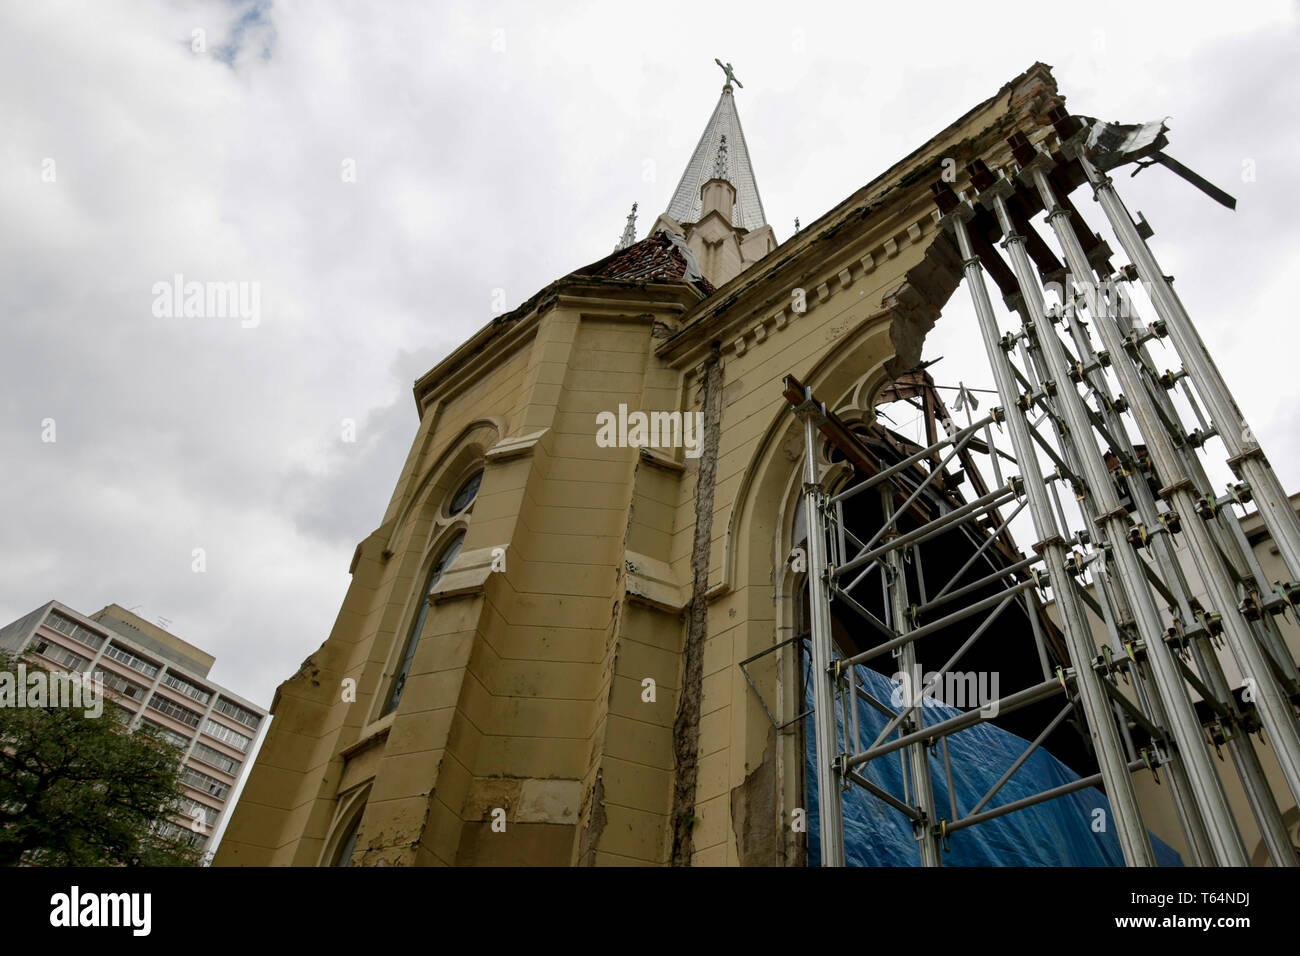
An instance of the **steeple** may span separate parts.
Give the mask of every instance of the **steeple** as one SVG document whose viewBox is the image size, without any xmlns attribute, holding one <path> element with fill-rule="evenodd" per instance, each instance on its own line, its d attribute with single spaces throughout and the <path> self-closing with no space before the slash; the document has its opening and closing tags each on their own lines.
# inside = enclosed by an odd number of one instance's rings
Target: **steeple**
<svg viewBox="0 0 1300 956">
<path fill-rule="evenodd" d="M 715 60 L 727 76 L 720 97 L 666 210 L 666 215 L 681 224 L 698 221 L 702 214 L 701 188 L 710 178 L 725 178 L 735 187 L 737 195 L 731 216 L 733 226 L 753 232 L 767 224 L 733 95 L 733 86 L 744 88 L 735 77 L 731 64 Z M 724 154 L 726 176 L 716 176 L 715 169 L 721 148 Z"/>
<path fill-rule="evenodd" d="M 637 203 L 634 202 L 627 218 L 623 234 L 621 238 L 614 248 L 615 253 L 627 248 L 636 243 L 636 223 Z"/>
</svg>

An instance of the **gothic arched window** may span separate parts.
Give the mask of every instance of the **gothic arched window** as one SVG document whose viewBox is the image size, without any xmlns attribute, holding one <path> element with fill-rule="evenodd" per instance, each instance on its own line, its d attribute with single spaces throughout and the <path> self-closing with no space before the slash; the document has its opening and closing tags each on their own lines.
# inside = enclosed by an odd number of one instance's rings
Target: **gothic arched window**
<svg viewBox="0 0 1300 956">
<path fill-rule="evenodd" d="M 359 834 L 359 827 L 363 814 L 358 810 L 348 826 L 330 865 L 334 867 L 350 867 Z"/>
<path fill-rule="evenodd" d="M 479 490 L 483 477 L 484 471 L 480 468 L 465 480 L 451 497 L 447 506 L 447 513 L 449 517 L 454 517 L 462 513 L 472 504 Z"/>
<path fill-rule="evenodd" d="M 394 710 L 399 702 L 432 601 L 431 595 L 446 570 L 460 554 L 466 532 L 462 529 L 444 547 L 432 565 L 421 595 L 419 607 L 408 633 L 398 670 L 395 675 L 386 701 L 380 716 L 386 715 Z"/>
</svg>

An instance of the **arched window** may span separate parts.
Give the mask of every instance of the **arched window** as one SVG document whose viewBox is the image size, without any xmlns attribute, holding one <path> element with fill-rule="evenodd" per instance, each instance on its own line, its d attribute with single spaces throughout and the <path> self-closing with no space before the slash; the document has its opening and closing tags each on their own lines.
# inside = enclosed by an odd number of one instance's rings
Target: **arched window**
<svg viewBox="0 0 1300 956">
<path fill-rule="evenodd" d="M 450 518 L 462 513 L 472 504 L 479 490 L 483 477 L 483 471 L 481 468 L 464 480 L 450 499 L 447 508 L 447 513 Z"/>
<path fill-rule="evenodd" d="M 350 867 L 359 834 L 359 827 L 363 814 L 358 810 L 349 824 L 334 856 L 330 865 L 334 867 Z"/>
<path fill-rule="evenodd" d="M 447 544 L 432 565 L 421 595 L 420 604 L 407 637 L 399 667 L 395 675 L 387 698 L 380 716 L 386 715 L 394 710 L 399 702 L 431 603 L 431 593 L 436 587 L 446 570 L 460 554 L 465 535 L 463 529 Z"/>
</svg>

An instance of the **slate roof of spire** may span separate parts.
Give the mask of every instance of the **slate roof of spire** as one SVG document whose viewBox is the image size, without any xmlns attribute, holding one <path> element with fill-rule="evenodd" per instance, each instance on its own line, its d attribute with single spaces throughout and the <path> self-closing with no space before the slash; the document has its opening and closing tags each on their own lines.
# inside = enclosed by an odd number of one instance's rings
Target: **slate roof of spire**
<svg viewBox="0 0 1300 956">
<path fill-rule="evenodd" d="M 719 100 L 666 210 L 668 216 L 683 224 L 698 221 L 702 210 L 700 188 L 712 177 L 722 137 L 726 136 L 728 179 L 736 189 L 737 195 L 732 214 L 732 225 L 752 231 L 762 227 L 766 221 L 747 147 L 734 100 L 732 86 L 725 85 Z"/>
</svg>

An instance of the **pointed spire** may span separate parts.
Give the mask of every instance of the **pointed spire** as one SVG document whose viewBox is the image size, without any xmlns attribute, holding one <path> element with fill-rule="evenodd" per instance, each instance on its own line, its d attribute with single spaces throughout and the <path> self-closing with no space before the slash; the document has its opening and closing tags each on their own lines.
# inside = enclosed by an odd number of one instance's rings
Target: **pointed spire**
<svg viewBox="0 0 1300 956">
<path fill-rule="evenodd" d="M 702 209 L 700 190 L 704 183 L 715 176 L 718 157 L 725 136 L 727 169 L 725 178 L 734 186 L 737 194 L 731 217 L 733 226 L 751 231 L 761 228 L 766 222 L 743 132 L 734 101 L 734 87 L 741 87 L 729 64 L 718 63 L 728 76 L 721 95 L 668 206 L 665 214 L 681 224 L 699 221 Z"/>
<path fill-rule="evenodd" d="M 620 251 L 629 247 L 636 242 L 636 216 L 638 204 L 634 202 L 628 215 L 623 234 L 614 250 L 616 252 Z"/>
</svg>

